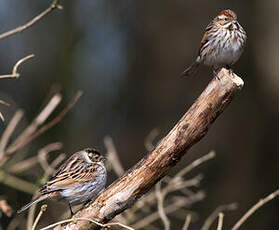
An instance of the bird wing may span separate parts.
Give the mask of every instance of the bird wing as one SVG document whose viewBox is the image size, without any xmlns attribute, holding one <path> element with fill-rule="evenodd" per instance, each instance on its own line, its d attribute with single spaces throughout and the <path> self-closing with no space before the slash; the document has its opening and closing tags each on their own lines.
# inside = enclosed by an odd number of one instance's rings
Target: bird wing
<svg viewBox="0 0 279 230">
<path fill-rule="evenodd" d="M 209 23 L 205 30 L 205 32 L 200 44 L 199 53 L 200 56 L 202 51 L 206 46 L 207 41 L 208 43 L 209 37 L 208 35 L 209 31 L 211 31 L 213 26 L 213 22 L 212 22 L 210 23 Z"/>
<path fill-rule="evenodd" d="M 44 194 L 69 188 L 73 187 L 78 184 L 91 181 L 96 177 L 96 171 L 98 167 L 101 167 L 97 164 L 80 163 L 72 164 L 71 163 L 70 158 L 68 161 L 63 164 L 49 181 L 43 186 L 41 190 L 40 189 L 41 194 Z M 70 164 L 66 164 L 69 163 L 70 161 Z"/>
</svg>

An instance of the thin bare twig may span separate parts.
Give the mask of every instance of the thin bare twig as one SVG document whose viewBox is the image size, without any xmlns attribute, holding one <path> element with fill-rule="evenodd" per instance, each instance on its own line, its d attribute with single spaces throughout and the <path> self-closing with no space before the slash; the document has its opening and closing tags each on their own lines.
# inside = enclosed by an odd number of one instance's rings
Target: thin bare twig
<svg viewBox="0 0 279 230">
<path fill-rule="evenodd" d="M 38 163 L 38 157 L 36 156 L 32 156 L 34 157 L 31 157 L 25 160 L 23 160 L 14 164 L 9 168 L 6 170 L 10 173 L 16 174 L 27 170 L 34 166 L 34 165 Z"/>
<path fill-rule="evenodd" d="M 11 105 L 2 100 L 0 100 L 0 104 L 2 104 L 6 106 L 10 106 Z M 0 118 L 4 123 L 5 119 L 2 113 L 0 111 Z"/>
<path fill-rule="evenodd" d="M 14 212 L 14 211 L 10 206 L 6 200 L 0 200 L 0 210 L 2 210 L 2 211 L 6 216 L 11 217 Z"/>
<path fill-rule="evenodd" d="M 52 113 L 59 104 L 61 102 L 62 98 L 61 94 L 57 93 L 58 94 L 53 95 L 50 100 L 47 104 L 42 110 L 20 135 L 17 138 L 13 143 L 12 145 L 15 145 L 21 142 L 22 142 L 36 131 L 40 125 L 42 125 Z"/>
<path fill-rule="evenodd" d="M 2 100 L 0 100 L 0 104 L 7 106 L 10 106 L 10 104 Z"/>
<path fill-rule="evenodd" d="M 102 224 L 98 222 L 88 218 L 71 218 L 73 219 L 69 219 L 61 221 L 58 222 L 50 225 L 46 227 L 39 229 L 41 230 L 45 230 L 53 228 L 56 226 L 66 223 L 71 222 L 84 221 L 88 221 L 93 223 L 99 226 L 104 228 L 112 226 L 119 226 L 125 228 L 125 229 L 134 230 L 134 228 L 132 228 L 123 224 L 119 223 L 112 223 Z"/>
<path fill-rule="evenodd" d="M 163 206 L 165 195 L 165 194 L 161 192 L 161 181 L 160 181 L 156 184 L 155 188 L 155 192 L 157 200 L 157 206 L 160 217 L 162 220 L 164 225 L 164 229 L 166 230 L 170 230 L 170 222 L 164 210 L 164 204 Z"/>
<path fill-rule="evenodd" d="M 221 211 L 218 215 L 218 221 L 217 230 L 222 230 L 223 225 L 223 221 L 224 215 Z"/>
<path fill-rule="evenodd" d="M 17 125 L 21 119 L 23 115 L 24 114 L 22 110 L 18 110 L 14 115 L 9 123 L 7 127 L 3 133 L 0 142 L 0 162 L 3 157 L 5 150 L 9 140 Z"/>
<path fill-rule="evenodd" d="M 27 218 L 26 225 L 26 229 L 29 230 L 32 228 L 34 221 L 35 217 L 35 213 L 36 207 L 37 204 L 32 205 L 30 208 L 29 207 Z M 32 199 L 30 200 L 32 200 L 39 195 L 39 191 L 38 190 L 34 193 L 33 194 Z"/>
<path fill-rule="evenodd" d="M 4 38 L 8 37 L 17 33 L 19 33 L 27 29 L 40 20 L 45 16 L 55 9 L 62 9 L 62 7 L 63 6 L 59 5 L 59 0 L 54 0 L 48 8 L 35 17 L 25 24 L 18 27 L 14 29 L 1 34 L 0 35 L 0 39 L 4 39 Z"/>
<path fill-rule="evenodd" d="M 262 199 L 260 199 L 258 203 L 257 203 L 248 210 L 241 219 L 237 221 L 237 222 L 232 228 L 232 230 L 237 230 L 250 216 L 262 206 L 266 203 L 273 199 L 279 195 L 279 189 L 274 192 L 270 194 L 266 197 Z"/>
<path fill-rule="evenodd" d="M 47 209 L 47 205 L 45 204 L 41 206 L 41 209 L 37 217 L 36 218 L 31 230 L 35 230 L 36 227 L 42 215 L 46 210 Z"/>
<path fill-rule="evenodd" d="M 61 121 L 68 112 L 74 105 L 78 100 L 82 94 L 81 90 L 80 92 L 79 90 L 67 106 L 52 120 L 46 124 L 44 125 L 34 133 L 26 138 L 25 140 L 9 147 L 5 154 L 9 156 L 10 155 L 19 149 L 26 145 L 39 136 L 55 125 Z"/>
<path fill-rule="evenodd" d="M 191 220 L 192 217 L 191 214 L 188 214 L 186 217 L 185 222 L 183 226 L 182 230 L 188 230 Z"/>
<path fill-rule="evenodd" d="M 164 212 L 167 214 L 174 212 L 182 208 L 183 207 L 190 206 L 193 202 L 197 202 L 205 198 L 205 194 L 201 191 L 196 193 L 191 197 L 188 198 L 190 199 L 185 199 L 176 201 L 169 205 L 168 205 L 164 208 Z M 138 230 L 150 225 L 153 222 L 159 219 L 160 217 L 159 213 L 157 211 L 143 218 L 132 225 L 132 227 Z"/>
<path fill-rule="evenodd" d="M 42 148 L 38 151 L 38 156 L 39 162 L 42 168 L 44 169 L 46 176 L 49 176 L 52 172 L 53 174 L 54 169 L 48 164 L 47 157 L 48 153 L 59 150 L 62 148 L 62 143 L 58 142 L 53 143 L 49 144 Z"/>
<path fill-rule="evenodd" d="M 108 155 L 108 159 L 111 163 L 114 170 L 118 177 L 122 176 L 123 175 L 125 171 L 121 163 L 116 150 L 115 146 L 111 137 L 110 136 L 106 136 L 104 139 L 104 144 L 107 150 Z"/>
<path fill-rule="evenodd" d="M 21 64 L 29 59 L 33 58 L 34 57 L 36 56 L 33 54 L 31 54 L 19 60 L 14 66 L 11 74 L 4 75 L 0 75 L 0 79 L 9 78 L 17 78 L 21 75 L 20 74 L 17 70 L 20 64 Z"/>
<path fill-rule="evenodd" d="M 219 214 L 220 212 L 229 211 L 235 210 L 237 208 L 237 204 L 236 203 L 232 203 L 227 205 L 222 205 L 216 208 L 214 212 L 211 214 L 209 216 L 206 220 L 204 224 L 201 229 L 202 230 L 208 230 Z"/>
<path fill-rule="evenodd" d="M 211 151 L 207 154 L 201 157 L 194 161 L 189 165 L 177 173 L 173 179 L 174 182 L 175 178 L 177 178 L 181 177 L 185 175 L 192 170 L 203 163 L 209 160 L 214 158 L 216 155 L 215 151 L 211 150 L 213 151 Z"/>
<path fill-rule="evenodd" d="M 33 194 L 37 189 L 37 187 L 33 184 L 29 182 L 14 176 L 7 173 L 2 170 L 0 170 L 0 182 L 4 184 L 20 191 L 27 192 L 25 193 Z"/>
</svg>

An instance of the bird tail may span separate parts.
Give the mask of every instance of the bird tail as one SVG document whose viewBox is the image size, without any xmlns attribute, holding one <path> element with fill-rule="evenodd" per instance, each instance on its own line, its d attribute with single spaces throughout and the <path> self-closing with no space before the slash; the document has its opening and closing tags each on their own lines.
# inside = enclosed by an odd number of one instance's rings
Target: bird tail
<svg viewBox="0 0 279 230">
<path fill-rule="evenodd" d="M 200 57 L 199 55 L 192 65 L 187 68 L 182 72 L 181 77 L 186 77 L 191 75 L 195 73 L 196 73 L 197 70 L 200 64 Z"/>
<path fill-rule="evenodd" d="M 53 195 L 51 193 L 49 194 L 40 195 L 40 196 L 36 198 L 32 201 L 21 208 L 16 212 L 19 213 L 20 213 L 26 210 L 33 205 L 46 199 Z"/>
</svg>

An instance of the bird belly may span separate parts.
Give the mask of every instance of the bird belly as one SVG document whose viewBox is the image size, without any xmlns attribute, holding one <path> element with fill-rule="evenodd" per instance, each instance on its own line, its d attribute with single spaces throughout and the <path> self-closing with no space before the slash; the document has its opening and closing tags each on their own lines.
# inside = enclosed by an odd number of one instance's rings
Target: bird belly
<svg viewBox="0 0 279 230">
<path fill-rule="evenodd" d="M 83 203 L 89 200 L 90 200 L 94 199 L 105 186 L 106 182 L 106 175 L 101 175 L 97 177 L 92 181 L 88 182 L 80 183 L 70 188 L 65 189 L 61 191 L 60 192 L 61 196 L 69 202 L 70 204 L 75 205 Z"/>
<path fill-rule="evenodd" d="M 243 46 L 239 41 L 238 39 L 233 38 L 232 34 L 231 37 L 225 40 L 225 39 L 218 40 L 217 37 L 215 41 L 212 41 L 212 46 L 210 46 L 211 48 L 206 56 L 204 56 L 204 60 L 203 62 L 205 65 L 217 67 L 231 66 L 232 65 L 239 59 L 241 55 L 243 50 Z"/>
</svg>

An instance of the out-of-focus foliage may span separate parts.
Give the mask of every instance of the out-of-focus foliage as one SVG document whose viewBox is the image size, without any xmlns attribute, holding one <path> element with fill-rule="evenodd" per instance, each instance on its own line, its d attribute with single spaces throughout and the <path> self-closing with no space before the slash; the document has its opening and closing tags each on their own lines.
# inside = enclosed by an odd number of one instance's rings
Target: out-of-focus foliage
<svg viewBox="0 0 279 230">
<path fill-rule="evenodd" d="M 180 72 L 194 60 L 205 27 L 220 10 L 230 8 L 238 14 L 239 21 L 248 33 L 247 48 L 233 70 L 245 80 L 245 86 L 228 110 L 218 119 L 205 138 L 188 153 L 176 169 L 183 167 L 185 161 L 189 162 L 194 158 L 213 149 L 217 152 L 217 159 L 207 165 L 203 187 L 207 192 L 205 200 L 194 208 L 200 215 L 200 219 L 204 220 L 213 209 L 222 203 L 239 202 L 239 209 L 225 216 L 225 226 L 230 226 L 254 203 L 260 198 L 278 188 L 279 102 L 279 41 L 279 23 L 278 19 L 279 1 L 242 0 L 186 1 L 179 0 L 159 1 L 140 1 L 68 0 L 62 2 L 64 10 L 54 12 L 25 32 L 0 41 L 0 74 L 10 73 L 13 65 L 17 60 L 31 53 L 36 53 L 36 58 L 21 67 L 21 77 L 17 79 L 0 80 L 0 98 L 12 104 L 8 109 L 0 105 L 5 118 L 9 121 L 16 108 L 24 108 L 26 122 L 31 120 L 39 110 L 42 103 L 48 99 L 52 90 L 59 87 L 67 100 L 78 90 L 83 90 L 84 94 L 78 103 L 62 122 L 41 137 L 27 148 L 23 156 L 35 155 L 38 149 L 50 142 L 61 141 L 64 145 L 63 151 L 71 153 L 84 147 L 95 146 L 104 151 L 103 141 L 104 135 L 111 135 L 115 142 L 122 162 L 127 169 L 138 161 L 146 151 L 143 144 L 145 136 L 155 127 L 160 128 L 163 136 L 189 107 L 209 81 L 210 70 L 204 66 L 195 77 L 184 79 L 179 78 Z M 0 4 L 1 33 L 22 24 L 49 6 L 50 1 L 38 1 L 2 0 Z M 278 220 L 278 200 L 274 200 L 247 222 L 245 229 L 273 229 Z M 0 195 L 8 193 L 8 199 L 15 209 L 29 200 L 30 196 L 1 185 Z M 33 182 L 39 180 L 39 167 L 24 178 Z M 198 221 L 190 229 L 200 229 Z M 5 125 L 1 124 L 1 134 Z"/>
</svg>

